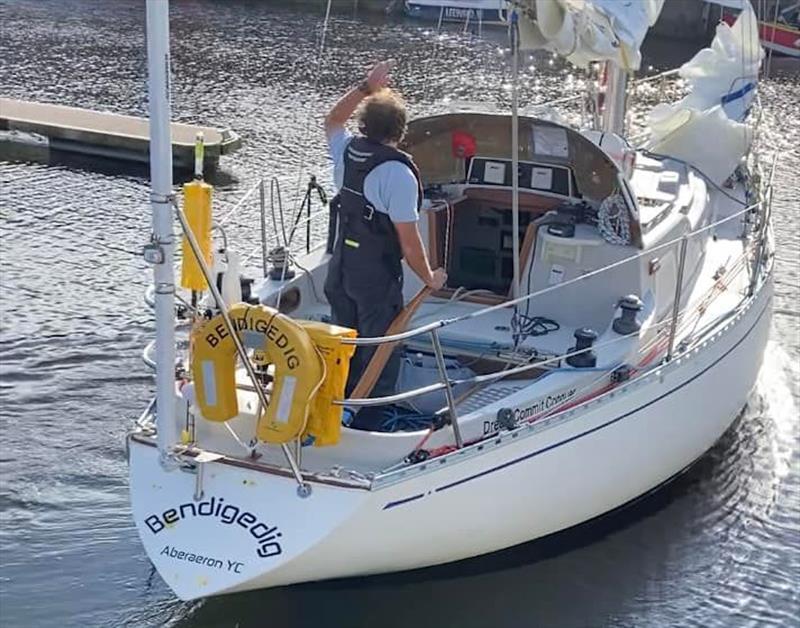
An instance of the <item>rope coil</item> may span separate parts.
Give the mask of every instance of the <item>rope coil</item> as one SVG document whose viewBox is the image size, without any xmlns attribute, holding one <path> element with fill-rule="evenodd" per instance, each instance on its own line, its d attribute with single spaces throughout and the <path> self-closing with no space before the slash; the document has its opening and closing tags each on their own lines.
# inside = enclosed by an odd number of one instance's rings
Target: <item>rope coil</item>
<svg viewBox="0 0 800 628">
<path fill-rule="evenodd" d="M 615 245 L 629 245 L 631 241 L 629 213 L 623 197 L 619 193 L 611 195 L 604 199 L 599 208 L 598 213 L 598 229 L 604 240 Z"/>
</svg>

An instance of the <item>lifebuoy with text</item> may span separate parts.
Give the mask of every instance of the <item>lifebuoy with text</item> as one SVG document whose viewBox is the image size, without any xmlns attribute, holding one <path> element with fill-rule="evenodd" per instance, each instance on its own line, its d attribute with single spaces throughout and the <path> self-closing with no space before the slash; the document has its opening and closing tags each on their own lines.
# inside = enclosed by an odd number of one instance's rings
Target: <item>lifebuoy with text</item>
<svg viewBox="0 0 800 628">
<path fill-rule="evenodd" d="M 259 360 L 275 365 L 268 406 L 259 417 L 257 433 L 260 440 L 272 443 L 286 443 L 298 436 L 305 430 L 309 410 L 325 376 L 324 363 L 308 333 L 296 322 L 272 308 L 263 305 L 251 306 L 240 302 L 229 310 L 229 317 L 244 347 L 260 353 Z M 218 315 L 203 324 L 193 332 L 191 367 L 199 407 L 204 418 L 213 421 L 224 422 L 239 414 L 236 383 L 237 350 L 222 317 Z"/>
</svg>

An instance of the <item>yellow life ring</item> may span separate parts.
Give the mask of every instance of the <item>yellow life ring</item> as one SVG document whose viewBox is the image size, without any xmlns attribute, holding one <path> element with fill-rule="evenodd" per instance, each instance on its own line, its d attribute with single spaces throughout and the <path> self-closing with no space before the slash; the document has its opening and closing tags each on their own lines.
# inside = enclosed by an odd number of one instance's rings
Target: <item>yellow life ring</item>
<svg viewBox="0 0 800 628">
<path fill-rule="evenodd" d="M 307 332 L 296 322 L 272 308 L 263 305 L 251 306 L 240 302 L 229 310 L 229 316 L 243 345 L 263 354 L 266 361 L 274 365 L 275 369 L 269 404 L 258 420 L 257 434 L 262 441 L 273 443 L 285 443 L 299 436 L 305 429 L 310 407 L 325 375 L 323 362 Z M 237 356 L 236 347 L 220 314 L 193 331 L 191 365 L 198 405 L 205 419 L 221 422 L 231 419 L 239 413 L 235 376 Z"/>
</svg>

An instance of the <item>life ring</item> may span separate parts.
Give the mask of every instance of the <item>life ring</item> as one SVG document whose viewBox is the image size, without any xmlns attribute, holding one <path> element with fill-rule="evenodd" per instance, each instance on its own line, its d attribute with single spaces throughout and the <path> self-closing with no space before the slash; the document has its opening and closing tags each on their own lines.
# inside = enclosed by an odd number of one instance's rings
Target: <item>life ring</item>
<svg viewBox="0 0 800 628">
<path fill-rule="evenodd" d="M 263 441 L 273 443 L 285 443 L 299 436 L 305 428 L 309 410 L 324 377 L 324 365 L 308 333 L 296 322 L 272 308 L 263 305 L 251 306 L 240 302 L 227 312 L 244 348 L 263 353 L 264 359 L 275 367 L 269 405 L 258 419 L 257 435 Z M 205 419 L 224 423 L 239 413 L 235 378 L 237 350 L 222 317 L 218 315 L 197 328 L 192 335 L 191 371 L 195 381 L 196 401 Z"/>
</svg>

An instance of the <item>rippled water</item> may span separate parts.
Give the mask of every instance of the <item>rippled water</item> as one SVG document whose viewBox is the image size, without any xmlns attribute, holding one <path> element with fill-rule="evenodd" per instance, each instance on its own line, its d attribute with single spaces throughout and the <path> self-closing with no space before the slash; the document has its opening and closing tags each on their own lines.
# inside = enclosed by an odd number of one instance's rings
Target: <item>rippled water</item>
<svg viewBox="0 0 800 628">
<path fill-rule="evenodd" d="M 0 161 L 0 315 L 0 624 L 10 626 L 547 626 L 796 626 L 800 612 L 797 582 L 800 567 L 800 455 L 798 416 L 800 200 L 796 178 L 800 168 L 800 78 L 788 75 L 765 82 L 761 145 L 782 152 L 775 212 L 778 258 L 774 329 L 759 384 L 742 415 L 711 452 L 677 481 L 633 507 L 591 526 L 463 564 L 407 574 L 304 585 L 188 604 L 176 601 L 146 560 L 129 514 L 123 436 L 153 391 L 152 381 L 139 360 L 141 348 L 153 335 L 153 319 L 140 298 L 149 279 L 145 264 L 133 254 L 149 235 L 147 173 L 104 163 L 54 159 L 50 165 Z M 442 99 L 473 100 L 502 105 L 507 100 L 507 68 L 499 50 L 505 43 L 502 35 L 474 36 L 455 27 L 439 38 L 419 25 L 358 19 L 340 12 L 331 20 L 324 59 L 316 64 L 322 15 L 252 2 L 173 1 L 172 18 L 174 118 L 234 127 L 246 141 L 239 152 L 223 159 L 215 193 L 221 213 L 261 176 L 278 176 L 290 207 L 300 171 L 330 179 L 319 125 L 325 108 L 374 60 L 390 56 L 398 59 L 397 82 L 416 114 L 440 108 Z M 145 113 L 143 1 L 0 0 L 0 95 L 136 113 Z M 523 76 L 524 101 L 539 102 L 579 88 L 569 70 L 538 56 Z M 664 51 L 678 63 L 694 52 L 677 43 L 651 47 L 649 62 L 661 67 Z M 257 236 L 254 208 L 245 212 L 233 236 L 253 246 Z"/>
</svg>

